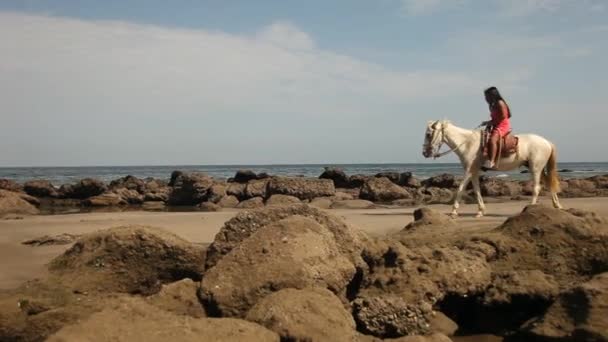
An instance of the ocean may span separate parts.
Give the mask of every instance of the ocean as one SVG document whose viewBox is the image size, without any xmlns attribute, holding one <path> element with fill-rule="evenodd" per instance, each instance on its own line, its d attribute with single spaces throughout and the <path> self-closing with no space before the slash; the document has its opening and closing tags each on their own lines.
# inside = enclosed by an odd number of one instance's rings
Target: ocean
<svg viewBox="0 0 608 342">
<path fill-rule="evenodd" d="M 326 166 L 338 167 L 344 170 L 348 175 L 357 174 L 373 175 L 382 172 L 411 172 L 417 177 L 421 179 L 444 173 L 459 175 L 464 174 L 460 164 L 450 163 L 425 163 L 423 164 L 318 164 L 296 165 L 216 165 L 212 166 L 198 165 L 139 166 L 105 166 L 83 167 L 4 167 L 0 168 L 0 178 L 10 179 L 22 183 L 29 180 L 38 179 L 46 179 L 56 186 L 77 181 L 77 180 L 88 177 L 100 179 L 106 182 L 129 175 L 144 178 L 150 177 L 162 179 L 169 179 L 171 172 L 175 170 L 190 172 L 203 172 L 215 178 L 222 179 L 232 178 L 239 169 L 248 169 L 257 173 L 264 172 L 272 175 L 318 177 L 323 171 Z M 565 178 L 579 178 L 597 175 L 608 174 L 608 162 L 586 162 L 582 163 L 560 163 L 557 167 L 561 170 L 560 175 Z M 520 173 L 523 169 L 506 172 L 487 172 L 489 176 L 503 177 L 515 179 L 527 179 L 529 175 Z"/>
</svg>

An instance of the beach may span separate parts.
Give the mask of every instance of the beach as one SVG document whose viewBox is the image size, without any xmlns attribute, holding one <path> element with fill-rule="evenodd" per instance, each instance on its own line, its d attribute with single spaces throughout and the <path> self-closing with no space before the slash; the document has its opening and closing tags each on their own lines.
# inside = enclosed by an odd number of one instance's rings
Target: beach
<svg viewBox="0 0 608 342">
<path fill-rule="evenodd" d="M 70 234 L 84 234 L 113 227 L 133 225 L 142 225 L 163 228 L 193 243 L 210 244 L 223 224 L 240 211 L 235 209 L 219 212 L 145 212 L 141 211 L 56 215 L 29 216 L 16 220 L 0 220 L 0 267 L 3 271 L 0 275 L 0 289 L 11 289 L 26 281 L 42 276 L 46 271 L 45 265 L 53 258 L 65 251 L 71 245 L 32 247 L 21 244 L 25 241 L 47 235 Z M 354 227 L 374 236 L 381 236 L 397 232 L 413 220 L 413 212 L 416 208 L 399 208 L 401 209 L 327 210 L 331 214 L 339 216 Z M 457 220 L 463 230 L 489 230 L 501 224 L 507 217 L 517 214 L 529 203 L 525 201 L 513 201 L 488 205 L 488 215 L 479 219 L 473 217 L 476 212 L 476 205 L 462 205 L 462 217 Z M 590 210 L 608 217 L 608 198 L 563 199 L 564 207 Z M 432 205 L 428 207 L 447 214 L 452 210 L 449 205 Z M 549 203 L 549 198 L 540 200 Z"/>
</svg>

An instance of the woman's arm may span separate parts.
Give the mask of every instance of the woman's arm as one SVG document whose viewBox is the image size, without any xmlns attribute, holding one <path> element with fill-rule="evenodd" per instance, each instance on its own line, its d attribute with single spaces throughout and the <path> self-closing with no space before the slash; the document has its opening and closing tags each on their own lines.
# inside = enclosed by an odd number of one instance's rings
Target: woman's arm
<svg viewBox="0 0 608 342">
<path fill-rule="evenodd" d="M 508 119 L 508 110 L 507 106 L 505 102 L 501 100 L 498 101 L 498 105 L 500 121 Z"/>
</svg>

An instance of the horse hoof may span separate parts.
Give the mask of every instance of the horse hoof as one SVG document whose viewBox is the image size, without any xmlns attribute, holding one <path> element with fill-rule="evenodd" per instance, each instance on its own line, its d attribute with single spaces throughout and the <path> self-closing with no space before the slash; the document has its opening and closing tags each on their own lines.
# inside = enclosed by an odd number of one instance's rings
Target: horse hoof
<svg viewBox="0 0 608 342">
<path fill-rule="evenodd" d="M 453 219 L 454 219 L 458 218 L 459 214 L 455 212 L 452 212 L 449 216 Z"/>
<path fill-rule="evenodd" d="M 478 212 L 475 217 L 476 218 L 480 218 L 484 216 L 484 213 L 480 212 Z"/>
</svg>

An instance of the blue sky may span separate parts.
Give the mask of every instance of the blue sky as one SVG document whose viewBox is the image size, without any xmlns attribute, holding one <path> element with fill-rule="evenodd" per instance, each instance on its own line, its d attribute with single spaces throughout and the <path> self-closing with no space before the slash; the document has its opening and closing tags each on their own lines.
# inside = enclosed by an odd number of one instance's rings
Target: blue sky
<svg viewBox="0 0 608 342">
<path fill-rule="evenodd" d="M 604 100 L 608 86 L 605 57 L 608 52 L 608 2 L 599 0 L 450 0 L 255 1 L 0 1 L 0 116 L 0 166 L 190 164 L 422 162 L 421 145 L 426 120 L 447 118 L 464 127 L 473 127 L 489 116 L 482 97 L 483 87 L 497 85 L 512 107 L 514 130 L 542 134 L 557 144 L 561 161 L 605 160 L 605 130 L 608 125 Z"/>
</svg>

